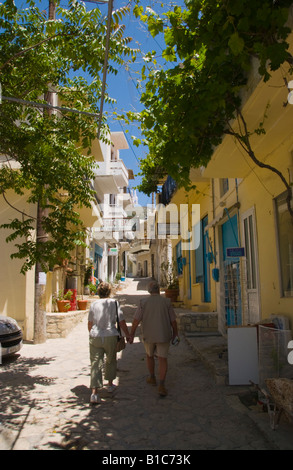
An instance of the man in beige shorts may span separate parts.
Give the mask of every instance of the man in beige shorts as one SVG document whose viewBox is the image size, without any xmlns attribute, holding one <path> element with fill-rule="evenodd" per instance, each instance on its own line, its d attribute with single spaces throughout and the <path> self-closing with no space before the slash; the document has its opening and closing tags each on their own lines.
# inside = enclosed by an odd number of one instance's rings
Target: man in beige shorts
<svg viewBox="0 0 293 470">
<path fill-rule="evenodd" d="M 142 337 L 147 357 L 147 365 L 150 375 L 147 379 L 147 384 L 156 385 L 155 368 L 155 362 L 154 355 L 156 354 L 158 358 L 159 378 L 159 384 L 158 391 L 161 396 L 166 396 L 167 392 L 165 385 L 166 373 L 167 375 L 168 362 L 167 358 L 171 339 L 173 339 L 178 335 L 178 331 L 175 313 L 170 300 L 160 295 L 160 291 L 159 284 L 155 281 L 151 281 L 148 290 L 150 297 L 141 300 L 134 317 L 130 334 L 130 342 L 133 342 L 133 338 L 137 327 L 142 321 Z"/>
</svg>

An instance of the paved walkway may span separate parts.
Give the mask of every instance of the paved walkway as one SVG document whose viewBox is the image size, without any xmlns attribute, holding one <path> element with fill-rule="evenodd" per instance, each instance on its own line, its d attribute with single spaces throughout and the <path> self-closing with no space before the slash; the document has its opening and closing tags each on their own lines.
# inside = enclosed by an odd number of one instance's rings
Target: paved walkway
<svg viewBox="0 0 293 470">
<path fill-rule="evenodd" d="M 267 432 L 263 432 L 257 421 L 251 417 L 251 411 L 239 401 L 239 389 L 217 383 L 184 337 L 178 347 L 170 348 L 169 368 L 166 385 L 169 391 L 168 397 L 160 398 L 156 388 L 146 384 L 147 371 L 143 346 L 137 336 L 134 345 L 129 345 L 119 355 L 117 384 L 118 388 L 113 396 L 105 392 L 101 405 L 89 406 L 89 365 L 87 319 L 85 318 L 65 339 L 51 339 L 40 345 L 25 344 L 19 356 L 12 360 L 3 361 L 0 372 L 0 449 L 25 450 L 35 449 L 40 450 L 68 449 L 97 450 L 108 452 L 112 451 L 163 450 L 171 453 L 198 450 L 244 450 L 293 449 L 282 437 L 284 430 L 270 431 L 268 417 L 264 413 L 263 422 Z M 116 294 L 123 307 L 127 321 L 131 321 L 139 298 L 147 294 L 145 281 L 127 280 L 128 287 Z"/>
</svg>

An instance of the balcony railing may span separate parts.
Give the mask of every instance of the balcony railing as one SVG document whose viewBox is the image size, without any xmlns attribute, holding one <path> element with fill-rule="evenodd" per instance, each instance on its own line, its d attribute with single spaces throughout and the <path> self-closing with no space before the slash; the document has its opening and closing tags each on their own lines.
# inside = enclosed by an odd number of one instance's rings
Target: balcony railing
<svg viewBox="0 0 293 470">
<path fill-rule="evenodd" d="M 119 187 L 123 187 L 128 185 L 128 171 L 123 161 L 122 160 L 119 160 L 115 161 L 111 161 L 110 164 L 110 174 L 113 174 L 114 177 L 117 177 L 117 183 Z"/>
<path fill-rule="evenodd" d="M 140 240 L 132 242 L 130 250 L 130 253 L 135 254 L 145 251 L 149 251 L 150 245 L 150 240 L 146 239 L 142 239 L 144 240 Z"/>
<path fill-rule="evenodd" d="M 97 171 L 96 172 L 96 177 L 102 176 L 109 175 L 113 176 L 115 180 L 118 187 L 123 187 L 128 186 L 128 170 L 122 160 L 116 160 L 118 161 L 103 162 L 99 163 L 99 167 Z"/>
</svg>

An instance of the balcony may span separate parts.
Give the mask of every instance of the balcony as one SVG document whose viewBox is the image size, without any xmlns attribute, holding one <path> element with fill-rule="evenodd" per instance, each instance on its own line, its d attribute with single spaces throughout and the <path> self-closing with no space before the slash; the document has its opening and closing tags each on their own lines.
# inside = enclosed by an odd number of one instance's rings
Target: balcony
<svg viewBox="0 0 293 470">
<path fill-rule="evenodd" d="M 90 148 L 91 153 L 95 159 L 96 162 L 102 162 L 104 161 L 104 157 L 100 142 L 98 139 L 94 139 L 92 142 L 91 146 Z M 87 156 L 88 151 L 89 149 L 83 149 L 82 152 L 83 155 Z"/>
<path fill-rule="evenodd" d="M 126 215 L 124 209 L 123 211 L 123 207 L 116 204 L 109 204 L 106 209 L 106 204 L 105 207 L 105 217 L 116 218 L 116 219 L 125 217 Z"/>
<path fill-rule="evenodd" d="M 81 208 L 76 209 L 79 213 L 80 214 L 80 218 L 85 226 L 88 227 L 101 227 L 103 223 L 102 220 L 102 216 L 101 209 L 99 205 L 96 201 L 91 201 L 91 207 L 82 206 Z"/>
<path fill-rule="evenodd" d="M 121 190 L 118 195 L 118 200 L 121 205 L 126 209 L 127 207 L 130 211 L 133 206 L 134 209 L 134 206 L 137 202 L 137 197 L 135 193 L 128 187 L 124 187 L 122 192 Z"/>
<path fill-rule="evenodd" d="M 128 170 L 122 160 L 118 160 L 116 161 L 110 161 L 109 170 L 110 168 L 110 174 L 114 176 L 115 179 L 118 187 L 122 188 L 126 186 L 128 186 L 128 182 L 129 178 Z"/>
<path fill-rule="evenodd" d="M 94 181 L 94 188 L 100 200 L 103 200 L 105 194 L 117 194 L 119 193 L 119 189 L 115 178 L 113 175 L 105 174 L 96 174 Z"/>
<path fill-rule="evenodd" d="M 128 185 L 128 170 L 122 160 L 115 161 L 103 162 L 99 163 L 99 167 L 96 172 L 95 180 L 98 186 L 105 187 L 104 194 L 116 194 L 119 192 L 118 188 L 122 188 Z M 107 176 L 108 180 L 105 179 Z"/>
<path fill-rule="evenodd" d="M 133 254 L 137 254 L 145 251 L 149 251 L 150 244 L 150 240 L 146 239 L 142 239 L 144 240 L 139 240 L 134 242 L 131 244 L 130 253 Z"/>
</svg>

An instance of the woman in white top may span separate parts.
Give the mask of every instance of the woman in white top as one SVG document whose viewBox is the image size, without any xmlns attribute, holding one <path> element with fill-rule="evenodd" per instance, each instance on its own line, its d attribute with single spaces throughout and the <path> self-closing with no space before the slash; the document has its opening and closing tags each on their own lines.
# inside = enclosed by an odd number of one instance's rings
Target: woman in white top
<svg viewBox="0 0 293 470">
<path fill-rule="evenodd" d="M 90 350 L 91 372 L 91 385 L 92 393 L 90 399 L 90 403 L 100 403 L 100 398 L 97 391 L 103 387 L 102 369 L 104 362 L 104 355 L 106 356 L 105 365 L 104 377 L 108 382 L 107 390 L 111 392 L 115 389 L 115 385 L 113 385 L 113 381 L 116 377 L 117 367 L 116 351 L 118 331 L 116 327 L 117 314 L 118 312 L 119 326 L 125 335 L 127 340 L 129 339 L 129 332 L 119 304 L 115 299 L 109 298 L 111 291 L 110 284 L 103 282 L 98 285 L 98 294 L 100 298 L 91 304 L 88 317 L 89 342 Z"/>
</svg>

